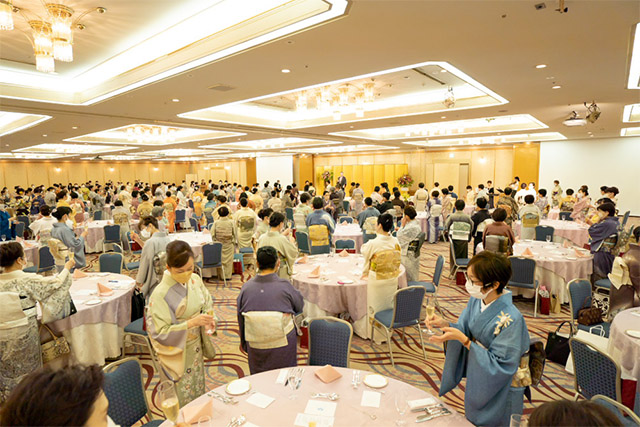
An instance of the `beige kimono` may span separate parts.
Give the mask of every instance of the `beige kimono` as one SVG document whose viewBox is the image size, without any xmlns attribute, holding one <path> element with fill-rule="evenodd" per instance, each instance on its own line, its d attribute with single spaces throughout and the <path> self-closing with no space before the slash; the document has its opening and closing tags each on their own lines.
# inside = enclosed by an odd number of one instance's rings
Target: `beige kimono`
<svg viewBox="0 0 640 427">
<path fill-rule="evenodd" d="M 213 240 L 222 243 L 222 262 L 224 269 L 225 279 L 230 279 L 233 272 L 233 259 L 235 251 L 235 243 L 237 239 L 236 229 L 234 224 L 230 217 L 226 216 L 215 221 L 212 230 L 212 236 Z"/>
<path fill-rule="evenodd" d="M 256 214 L 252 209 L 246 207 L 238 210 L 234 216 L 234 221 L 237 232 L 238 248 L 253 248 L 253 236 L 256 230 L 258 221 L 259 219 Z"/>
<path fill-rule="evenodd" d="M 261 236 L 258 242 L 258 248 L 265 246 L 272 246 L 277 250 L 281 263 L 280 268 L 278 272 L 278 276 L 285 279 L 291 280 L 291 276 L 293 271 L 293 265 L 298 254 L 298 250 L 294 244 L 285 236 L 275 231 L 269 231 Z"/>
</svg>

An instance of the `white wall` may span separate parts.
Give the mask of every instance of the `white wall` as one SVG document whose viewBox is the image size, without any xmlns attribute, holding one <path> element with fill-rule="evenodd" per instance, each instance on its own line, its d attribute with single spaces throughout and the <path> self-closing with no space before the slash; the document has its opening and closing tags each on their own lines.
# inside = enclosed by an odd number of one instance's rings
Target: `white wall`
<svg viewBox="0 0 640 427">
<path fill-rule="evenodd" d="M 558 179 L 563 190 L 571 187 L 575 192 L 582 185 L 588 185 L 590 195 L 594 201 L 601 197 L 599 187 L 604 185 L 617 187 L 620 191 L 618 198 L 618 208 L 621 214 L 630 209 L 632 215 L 640 216 L 640 137 L 620 137 L 616 138 L 545 142 L 540 143 L 540 151 L 539 188 L 546 188 L 549 192 L 553 186 L 553 180 Z"/>
<path fill-rule="evenodd" d="M 257 181 L 261 186 L 267 181 L 273 183 L 279 179 L 283 187 L 284 188 L 294 182 L 293 179 L 293 156 L 278 156 L 276 157 L 256 157 L 256 173 Z"/>
</svg>

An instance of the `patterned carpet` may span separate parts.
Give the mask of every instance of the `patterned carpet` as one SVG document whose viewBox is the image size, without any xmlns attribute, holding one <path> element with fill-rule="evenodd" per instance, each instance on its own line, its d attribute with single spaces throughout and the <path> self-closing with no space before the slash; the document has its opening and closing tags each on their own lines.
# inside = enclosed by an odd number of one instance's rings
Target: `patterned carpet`
<svg viewBox="0 0 640 427">
<path fill-rule="evenodd" d="M 392 341 L 395 363 L 395 368 L 391 364 L 387 344 L 377 345 L 354 336 L 352 343 L 351 364 L 353 368 L 375 372 L 398 379 L 437 396 L 444 363 L 444 354 L 441 346 L 426 343 L 427 360 L 423 359 L 417 331 L 408 329 L 403 341 L 399 333 L 394 334 Z M 217 347 L 217 357 L 205 363 L 207 388 L 212 388 L 249 374 L 246 354 L 240 349 L 238 326 L 236 318 L 236 299 L 243 282 L 240 275 L 235 275 L 225 288 L 214 280 L 206 284 L 214 299 L 214 308 L 221 321 L 218 326 Z M 442 254 L 447 261 L 438 292 L 439 303 L 448 319 L 455 320 L 468 301 L 468 293 L 448 278 L 448 244 L 442 243 L 424 245 L 421 257 L 421 280 L 431 281 L 437 256 Z M 533 404 L 525 403 L 525 412 L 530 412 L 532 408 L 543 402 L 560 399 L 571 399 L 573 395 L 573 377 L 566 373 L 563 367 L 547 361 L 542 382 L 533 391 Z M 524 315 L 532 339 L 539 338 L 546 342 L 547 332 L 555 329 L 560 322 L 570 318 L 568 306 L 564 306 L 561 314 L 533 318 L 533 301 L 520 298 L 514 301 Z M 139 356 L 147 373 L 145 387 L 151 398 L 154 403 L 158 378 L 148 355 L 134 350 L 127 354 Z M 445 400 L 460 412 L 464 413 L 464 383 L 445 396 Z M 306 364 L 307 358 L 306 350 L 298 348 L 298 364 Z M 153 412 L 161 417 L 161 411 L 154 405 Z M 97 265 L 97 257 L 91 257 L 90 264 Z"/>
</svg>

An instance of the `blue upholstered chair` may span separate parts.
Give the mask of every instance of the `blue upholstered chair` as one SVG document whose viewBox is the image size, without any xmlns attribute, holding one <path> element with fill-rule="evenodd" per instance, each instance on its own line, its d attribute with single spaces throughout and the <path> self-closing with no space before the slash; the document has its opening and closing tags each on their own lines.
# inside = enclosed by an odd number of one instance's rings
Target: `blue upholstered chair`
<svg viewBox="0 0 640 427">
<path fill-rule="evenodd" d="M 120 229 L 120 225 L 116 224 L 112 225 L 107 225 L 103 227 L 104 236 L 103 245 L 103 252 L 105 252 L 105 246 L 109 244 L 121 244 Z"/>
<path fill-rule="evenodd" d="M 186 210 L 182 209 L 177 209 L 175 212 L 175 220 L 174 224 L 177 226 L 184 227 L 184 223 L 186 222 Z"/>
<path fill-rule="evenodd" d="M 589 399 L 597 395 L 603 395 L 621 403 L 621 367 L 608 355 L 591 346 L 586 342 L 575 337 L 571 337 L 569 343 L 574 365 L 574 384 L 576 392 L 575 399 L 577 400 L 579 396 Z"/>
<path fill-rule="evenodd" d="M 537 317 L 537 310 L 539 294 L 538 295 L 539 283 L 535 278 L 536 261 L 532 259 L 524 257 L 516 257 L 514 256 L 509 258 L 512 269 L 512 276 L 507 285 L 509 287 L 529 289 L 533 289 L 535 294 L 534 297 L 534 317 Z"/>
<path fill-rule="evenodd" d="M 368 242 L 368 241 L 376 238 L 377 234 L 373 233 L 367 233 L 363 231 L 363 244 Z"/>
<path fill-rule="evenodd" d="M 18 236 L 20 238 L 24 238 L 25 230 L 25 224 L 22 222 L 19 222 L 15 223 L 15 234 L 17 240 Z"/>
<path fill-rule="evenodd" d="M 122 259 L 123 264 L 122 264 L 125 269 L 125 270 L 132 271 L 138 269 L 140 265 L 140 261 L 130 262 L 126 262 L 126 258 L 124 256 L 123 250 L 121 246 L 118 244 L 113 244 L 112 247 L 114 252 L 120 254 L 122 254 L 123 258 Z"/>
<path fill-rule="evenodd" d="M 640 417 L 623 404 L 603 395 L 595 395 L 590 400 L 605 407 L 615 415 L 623 426 L 640 426 Z"/>
<path fill-rule="evenodd" d="M 55 264 L 55 260 L 52 255 L 48 246 L 43 246 L 38 249 L 39 258 L 37 265 L 30 267 L 25 268 L 24 271 L 30 273 L 41 273 L 49 271 L 54 271 L 56 268 Z"/>
<path fill-rule="evenodd" d="M 106 253 L 99 256 L 99 271 L 112 273 L 121 274 L 122 270 L 123 262 L 123 254 L 115 252 L 110 253 Z"/>
<path fill-rule="evenodd" d="M 330 317 L 313 318 L 309 325 L 309 355 L 308 364 L 322 366 L 328 364 L 335 366 L 348 368 L 350 363 L 350 348 L 353 331 L 351 324 L 341 319 Z"/>
<path fill-rule="evenodd" d="M 408 282 L 408 287 L 415 286 L 420 286 L 424 288 L 426 294 L 431 294 L 436 297 L 435 302 L 437 308 L 442 312 L 437 297 L 437 293 L 439 284 L 445 261 L 444 257 L 441 255 L 439 255 L 436 261 L 432 282 L 420 281 L 412 281 Z"/>
<path fill-rule="evenodd" d="M 572 221 L 573 221 L 573 218 L 570 216 L 572 212 L 562 211 L 560 212 L 559 213 L 559 220 Z"/>
<path fill-rule="evenodd" d="M 353 218 L 349 216 L 341 216 L 338 221 L 340 224 L 344 222 L 351 224 L 353 223 Z"/>
<path fill-rule="evenodd" d="M 551 226 L 539 225 L 535 227 L 535 240 L 538 241 L 546 241 L 546 237 L 549 236 L 551 237 L 550 241 L 553 241 L 554 231 L 556 230 Z"/>
<path fill-rule="evenodd" d="M 93 220 L 99 221 L 97 220 L 102 220 L 103 215 L 103 211 L 101 210 L 97 210 L 93 212 Z"/>
<path fill-rule="evenodd" d="M 455 253 L 454 243 L 451 236 L 449 236 L 450 256 L 451 265 L 450 268 L 450 276 L 452 279 L 456 275 L 459 270 L 466 271 L 467 267 L 470 260 L 469 258 L 456 258 Z"/>
<path fill-rule="evenodd" d="M 309 240 L 308 233 L 300 231 L 296 231 L 296 241 L 298 246 L 298 250 L 300 253 L 304 253 L 309 254 L 310 252 L 310 244 Z"/>
<path fill-rule="evenodd" d="M 221 268 L 224 284 L 226 287 L 226 274 L 224 270 L 224 266 L 222 263 L 222 243 L 218 242 L 215 242 L 204 245 L 202 248 L 202 254 L 203 252 L 202 261 L 195 262 L 197 266 L 202 269 L 207 268 Z"/>
<path fill-rule="evenodd" d="M 335 241 L 335 245 L 336 251 L 337 252 L 344 250 L 347 250 L 347 252 L 352 253 L 356 253 L 356 245 L 354 240 L 352 239 L 340 239 Z"/>
<path fill-rule="evenodd" d="M 597 326 L 601 326 L 604 330 L 605 336 L 609 338 L 610 322 L 602 322 L 594 325 L 586 326 L 577 323 L 578 313 L 581 309 L 591 307 L 592 299 L 592 292 L 591 283 L 585 279 L 575 279 L 570 281 L 567 285 L 570 297 L 570 308 L 572 319 L 572 326 L 577 326 L 578 329 L 591 332 L 591 329 Z"/>
</svg>

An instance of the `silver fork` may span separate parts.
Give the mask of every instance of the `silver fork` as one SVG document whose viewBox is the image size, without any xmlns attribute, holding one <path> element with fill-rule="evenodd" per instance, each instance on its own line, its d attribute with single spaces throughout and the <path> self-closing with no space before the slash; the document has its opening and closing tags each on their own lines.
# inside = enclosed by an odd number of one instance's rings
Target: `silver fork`
<svg viewBox="0 0 640 427">
<path fill-rule="evenodd" d="M 300 368 L 300 370 L 297 379 L 296 385 L 296 389 L 299 389 L 302 381 L 302 377 L 305 371 L 305 368 Z"/>
</svg>

